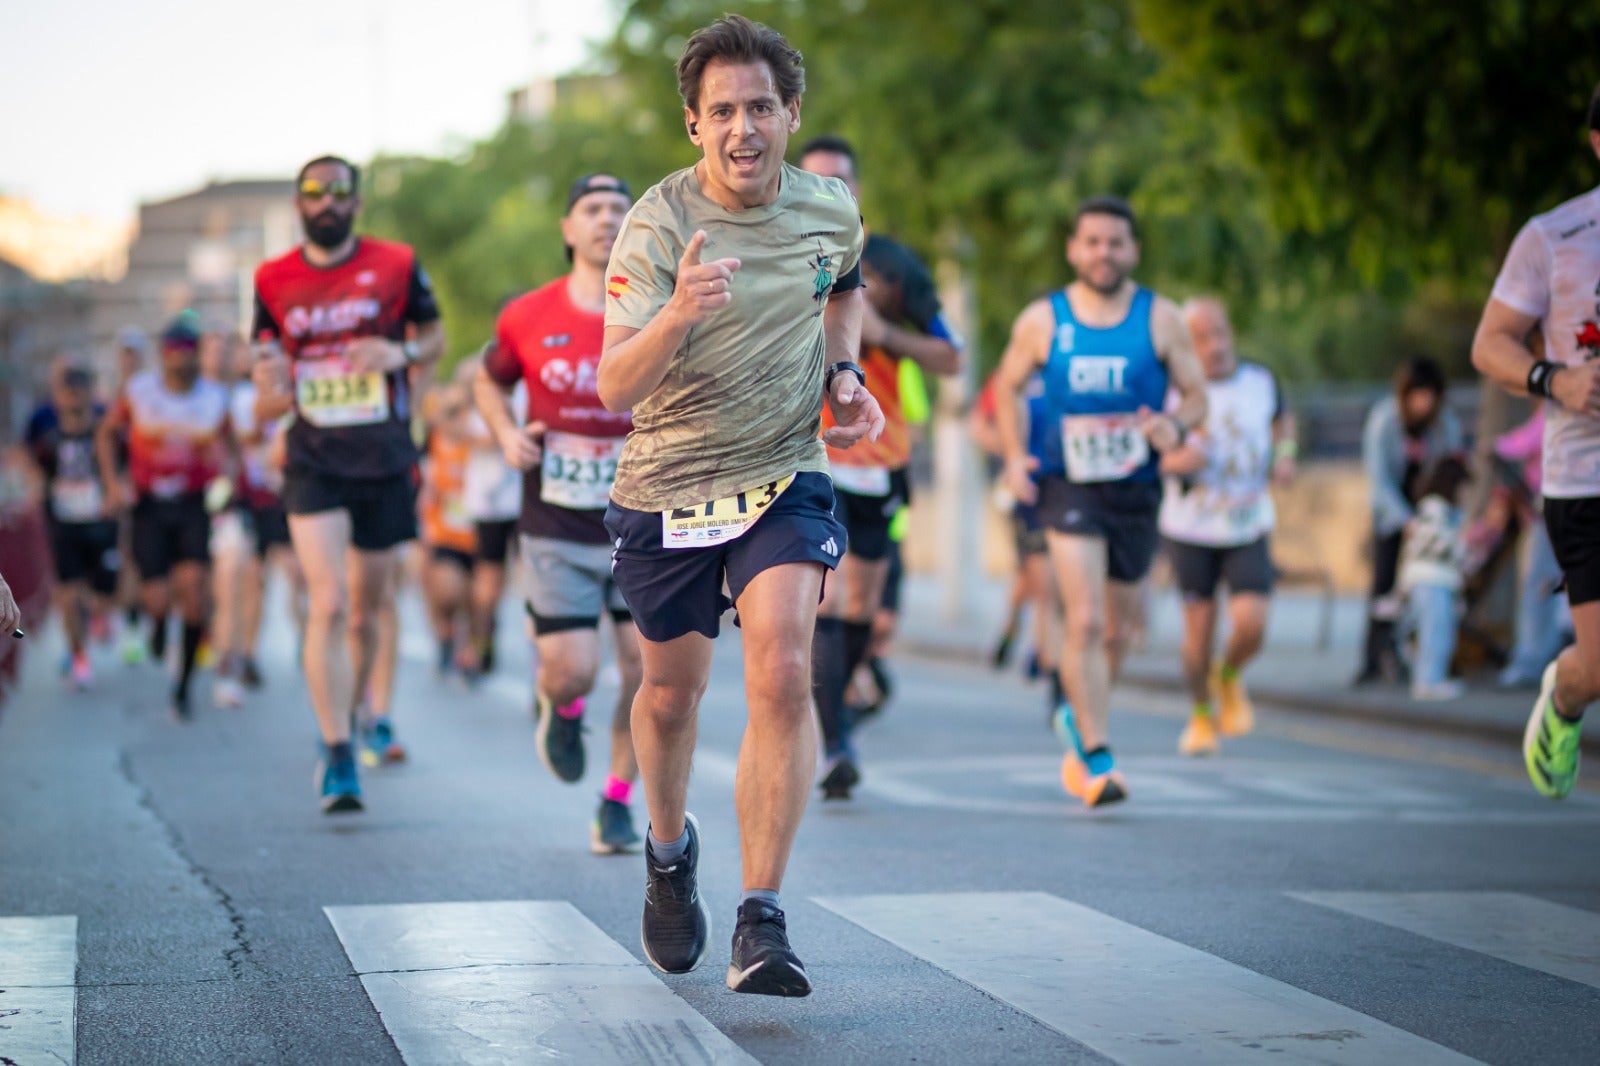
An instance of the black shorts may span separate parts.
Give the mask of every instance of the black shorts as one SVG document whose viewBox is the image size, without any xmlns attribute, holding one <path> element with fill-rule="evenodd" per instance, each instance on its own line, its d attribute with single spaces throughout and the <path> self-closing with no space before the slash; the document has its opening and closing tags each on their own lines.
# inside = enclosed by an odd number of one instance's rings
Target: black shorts
<svg viewBox="0 0 1600 1066">
<path fill-rule="evenodd" d="M 507 563 L 517 539 L 517 518 L 512 519 L 476 522 L 477 558 L 481 561 L 503 565 Z"/>
<path fill-rule="evenodd" d="M 430 561 L 450 564 L 455 566 L 464 572 L 470 573 L 473 567 L 474 559 L 472 554 L 455 548 L 437 545 L 429 546 Z"/>
<path fill-rule="evenodd" d="M 846 529 L 834 516 L 833 484 L 826 474 L 803 472 L 742 536 L 725 544 L 692 548 L 664 548 L 662 512 L 639 511 L 611 504 L 605 513 L 605 525 L 613 541 L 612 572 L 643 638 L 660 644 L 694 631 L 715 639 L 723 612 L 737 603 L 748 583 L 763 571 L 791 562 L 817 562 L 833 570 L 846 547 Z M 722 592 L 725 579 L 732 598 Z"/>
<path fill-rule="evenodd" d="M 1123 583 L 1139 582 L 1148 574 L 1159 540 L 1157 520 L 1163 491 L 1159 481 L 1132 481 L 1072 483 L 1059 476 L 1046 476 L 1039 479 L 1039 515 L 1046 528 L 1070 535 L 1101 538 L 1107 542 L 1109 579 Z"/>
<path fill-rule="evenodd" d="M 283 506 L 279 504 L 260 507 L 246 507 L 246 513 L 254 535 L 257 557 L 264 560 L 270 549 L 279 545 L 287 545 L 291 543 L 287 520 L 287 514 Z"/>
<path fill-rule="evenodd" d="M 206 510 L 203 493 L 194 493 L 167 499 L 142 497 L 135 503 L 132 516 L 132 552 L 142 580 L 164 579 L 175 565 L 188 562 L 209 563 L 210 517 Z"/>
<path fill-rule="evenodd" d="M 846 529 L 850 554 L 866 561 L 877 561 L 886 558 L 889 553 L 891 523 L 899 510 L 909 502 L 909 481 L 905 467 L 889 472 L 889 491 L 887 496 L 860 495 L 834 486 L 834 515 Z"/>
<path fill-rule="evenodd" d="M 1546 498 L 1544 502 L 1544 517 L 1552 548 L 1565 579 L 1569 603 L 1574 606 L 1600 600 L 1600 496 L 1566 499 Z"/>
<path fill-rule="evenodd" d="M 52 519 L 47 524 L 57 583 L 65 584 L 85 581 L 95 593 L 108 596 L 116 592 L 120 567 L 120 554 L 118 548 L 119 523 L 114 520 L 74 523 L 58 522 Z"/>
<path fill-rule="evenodd" d="M 1208 601 L 1214 599 L 1219 583 L 1226 582 L 1230 593 L 1269 595 L 1275 578 L 1268 537 L 1264 536 L 1252 542 L 1236 546 L 1216 546 L 1197 544 L 1163 538 L 1179 589 L 1185 601 Z"/>
<path fill-rule="evenodd" d="M 343 509 L 350 515 L 352 546 L 361 551 L 384 551 L 417 537 L 415 474 L 409 470 L 383 478 L 350 478 L 303 469 L 287 471 L 283 495 L 284 507 L 289 515 L 310 515 Z"/>
</svg>

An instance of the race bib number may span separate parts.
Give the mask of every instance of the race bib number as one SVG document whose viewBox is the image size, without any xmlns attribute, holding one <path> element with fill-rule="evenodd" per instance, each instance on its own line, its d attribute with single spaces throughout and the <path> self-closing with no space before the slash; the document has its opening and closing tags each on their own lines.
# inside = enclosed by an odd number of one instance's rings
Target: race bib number
<svg viewBox="0 0 1600 1066">
<path fill-rule="evenodd" d="M 381 423 L 389 418 L 388 393 L 383 373 L 379 371 L 355 372 L 341 359 L 329 359 L 296 363 L 297 405 L 300 413 L 310 424 L 324 428 Z"/>
<path fill-rule="evenodd" d="M 886 467 L 876 466 L 855 466 L 840 464 L 831 464 L 831 477 L 836 488 L 855 495 L 875 497 L 887 497 L 890 493 L 890 472 Z"/>
<path fill-rule="evenodd" d="M 792 483 L 795 475 L 791 475 L 730 497 L 663 511 L 663 547 L 671 549 L 700 547 L 721 544 L 738 538 L 748 531 L 765 512 Z"/>
<path fill-rule="evenodd" d="M 161 499 L 172 499 L 184 494 L 190 490 L 190 480 L 187 474 L 180 473 L 158 477 L 152 480 L 150 488 L 150 496 Z"/>
<path fill-rule="evenodd" d="M 625 438 L 596 438 L 575 434 L 550 431 L 546 433 L 543 447 L 541 497 L 544 502 L 566 508 L 584 510 L 604 509 L 607 505 Z"/>
<path fill-rule="evenodd" d="M 1062 432 L 1068 479 L 1078 483 L 1113 481 L 1127 477 L 1145 465 L 1149 458 L 1148 442 L 1138 427 L 1136 416 L 1128 414 L 1099 416 L 1068 416 L 1063 419 Z"/>
<path fill-rule="evenodd" d="M 99 520 L 103 516 L 104 500 L 102 488 L 99 482 L 91 479 L 54 481 L 51 490 L 52 510 L 57 520 L 69 523 L 81 523 Z"/>
<path fill-rule="evenodd" d="M 458 533 L 467 533 L 475 530 L 475 523 L 463 499 L 457 494 L 445 500 L 440 511 L 441 522 L 447 530 Z"/>
</svg>

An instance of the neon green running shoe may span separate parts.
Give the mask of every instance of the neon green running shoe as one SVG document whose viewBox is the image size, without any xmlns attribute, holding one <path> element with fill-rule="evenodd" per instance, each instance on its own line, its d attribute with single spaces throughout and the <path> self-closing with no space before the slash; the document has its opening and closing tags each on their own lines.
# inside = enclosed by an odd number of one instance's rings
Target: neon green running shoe
<svg viewBox="0 0 1600 1066">
<path fill-rule="evenodd" d="M 119 650 L 122 661 L 129 666 L 137 666 L 148 660 L 148 650 L 144 640 L 137 632 L 131 632 L 124 636 Z"/>
<path fill-rule="evenodd" d="M 1581 723 L 1564 718 L 1556 710 L 1553 697 L 1556 681 L 1557 666 L 1553 661 L 1544 671 L 1539 695 L 1530 715 L 1524 734 L 1523 751 L 1530 779 L 1539 792 L 1551 799 L 1563 799 L 1572 789 L 1578 776 L 1579 768 Z"/>
</svg>

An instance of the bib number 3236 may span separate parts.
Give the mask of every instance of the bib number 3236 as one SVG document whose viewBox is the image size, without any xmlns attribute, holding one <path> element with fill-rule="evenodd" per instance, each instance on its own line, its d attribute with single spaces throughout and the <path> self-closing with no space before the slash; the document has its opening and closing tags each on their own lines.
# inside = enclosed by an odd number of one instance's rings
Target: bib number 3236
<svg viewBox="0 0 1600 1066">
<path fill-rule="evenodd" d="M 744 535 L 795 479 L 792 474 L 779 480 L 724 498 L 686 507 L 672 508 L 662 512 L 662 547 L 671 549 L 701 547 L 725 543 Z"/>
<path fill-rule="evenodd" d="M 1135 414 L 1120 415 L 1065 416 L 1062 426 L 1064 451 L 1069 481 L 1080 483 L 1119 480 L 1133 474 L 1149 460 L 1148 442 L 1140 429 Z"/>
</svg>

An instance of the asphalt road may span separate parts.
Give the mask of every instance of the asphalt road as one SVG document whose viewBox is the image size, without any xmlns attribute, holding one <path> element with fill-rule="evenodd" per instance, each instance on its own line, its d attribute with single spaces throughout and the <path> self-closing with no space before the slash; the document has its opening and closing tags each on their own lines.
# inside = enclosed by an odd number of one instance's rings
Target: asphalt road
<svg viewBox="0 0 1600 1066">
<path fill-rule="evenodd" d="M 739 879 L 731 784 L 742 715 L 738 636 L 725 636 L 706 700 L 691 802 L 706 834 L 701 883 L 714 909 L 714 948 L 696 973 L 666 978 L 646 969 L 638 942 L 642 860 L 589 854 L 587 830 L 604 770 L 604 725 L 591 735 L 590 777 L 578 787 L 557 784 L 534 757 L 525 654 L 513 636 L 499 675 L 475 691 L 436 678 L 412 608 L 395 717 L 411 763 L 363 775 L 368 812 L 338 819 L 319 814 L 311 784 L 316 733 L 281 624 L 266 645 L 268 687 L 235 711 L 201 706 L 190 725 L 166 719 L 160 670 L 103 662 L 95 691 L 69 695 L 54 673 L 54 636 L 39 635 L 22 686 L 0 715 L 0 1063 L 761 1062 L 765 1063 L 1200 1062 L 1600 1062 L 1600 794 L 1587 787 L 1555 805 L 1525 784 L 1517 751 L 1437 735 L 1263 712 L 1260 731 L 1205 762 L 1175 756 L 1181 708 L 1167 696 L 1120 698 L 1112 728 L 1132 800 L 1093 814 L 1064 797 L 1038 691 L 968 666 L 903 659 L 896 702 L 861 735 L 865 786 L 850 804 L 812 804 L 783 892 L 792 938 L 817 988 L 805 1001 L 738 996 L 722 987 Z M 609 684 L 590 707 L 608 709 Z"/>
</svg>

